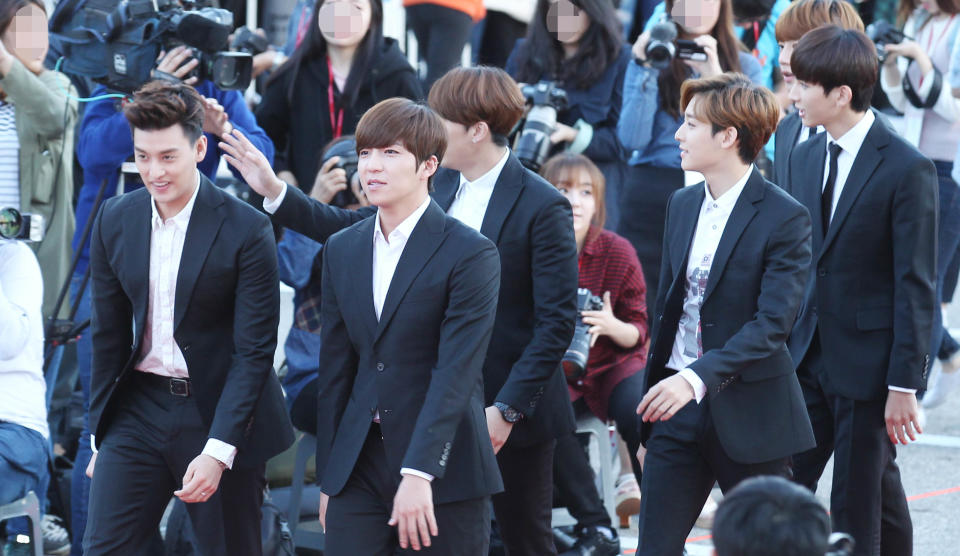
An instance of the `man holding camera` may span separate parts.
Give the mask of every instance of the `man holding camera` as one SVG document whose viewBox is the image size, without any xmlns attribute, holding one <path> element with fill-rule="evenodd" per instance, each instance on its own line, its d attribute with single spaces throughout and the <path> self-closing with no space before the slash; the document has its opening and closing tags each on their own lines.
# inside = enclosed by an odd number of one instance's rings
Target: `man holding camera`
<svg viewBox="0 0 960 556">
<path fill-rule="evenodd" d="M 789 456 L 814 445 L 813 434 L 785 341 L 801 302 L 811 254 L 809 214 L 805 208 L 763 177 L 752 163 L 776 127 L 780 110 L 773 93 L 741 74 L 729 73 L 684 82 L 681 93 L 684 121 L 676 133 L 683 169 L 703 173 L 705 184 L 680 189 L 671 196 L 667 210 L 659 291 L 643 398 L 636 412 L 642 416 L 641 438 L 647 450 L 643 470 L 638 555 L 675 556 L 683 552 L 684 541 L 716 481 L 725 493 L 746 477 L 764 474 L 789 476 Z"/>
</svg>

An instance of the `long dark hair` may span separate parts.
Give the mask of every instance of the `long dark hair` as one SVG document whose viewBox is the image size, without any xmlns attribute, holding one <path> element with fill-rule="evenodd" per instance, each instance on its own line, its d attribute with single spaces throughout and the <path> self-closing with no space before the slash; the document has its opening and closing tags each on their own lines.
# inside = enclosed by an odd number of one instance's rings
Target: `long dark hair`
<svg viewBox="0 0 960 556">
<path fill-rule="evenodd" d="M 717 21 L 710 33 L 717 41 L 718 60 L 723 71 L 741 72 L 741 68 L 739 54 L 742 50 L 740 41 L 736 37 L 734 32 L 731 0 L 720 0 L 720 7 Z M 679 118 L 680 87 L 685 80 L 691 76 L 692 71 L 680 58 L 674 58 L 668 67 L 660 71 L 658 78 L 659 99 L 661 108 L 674 118 Z M 665 13 L 671 13 L 676 0 L 665 0 Z"/>
<path fill-rule="evenodd" d="M 341 95 L 343 106 L 350 106 L 355 102 L 362 82 L 374 63 L 378 50 L 384 42 L 382 29 L 383 17 L 381 0 L 369 0 L 371 11 L 370 27 L 355 52 L 348 77 Z M 298 76 L 304 65 L 314 60 L 325 58 L 327 51 L 327 44 L 319 27 L 319 13 L 326 0 L 317 0 L 310 17 L 310 23 L 305 36 L 292 54 L 269 79 L 268 85 L 287 73 L 292 72 L 287 91 L 288 102 L 292 103 Z"/>
<path fill-rule="evenodd" d="M 565 60 L 562 45 L 555 35 L 549 31 L 546 24 L 547 12 L 551 4 L 550 0 L 539 0 L 536 15 L 529 25 L 525 43 L 518 55 L 518 71 L 516 77 L 519 82 L 533 83 L 545 77 L 572 84 L 579 89 L 586 89 L 599 80 L 610 65 L 617 59 L 623 47 L 620 28 L 611 0 L 571 0 L 574 5 L 585 11 L 590 20 L 590 25 L 579 41 L 577 53 L 570 60 Z"/>
</svg>

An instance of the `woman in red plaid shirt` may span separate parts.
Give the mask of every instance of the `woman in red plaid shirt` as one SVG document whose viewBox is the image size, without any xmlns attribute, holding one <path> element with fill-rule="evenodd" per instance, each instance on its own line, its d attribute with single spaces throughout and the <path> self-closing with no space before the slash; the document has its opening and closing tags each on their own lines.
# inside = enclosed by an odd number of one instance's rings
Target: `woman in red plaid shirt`
<svg viewBox="0 0 960 556">
<path fill-rule="evenodd" d="M 638 417 L 635 412 L 642 395 L 642 372 L 646 363 L 649 334 L 647 318 L 646 287 L 641 266 L 634 249 L 626 239 L 603 228 L 605 217 L 604 178 L 597 165 L 581 154 L 563 153 L 548 160 L 541 171 L 542 176 L 559 189 L 571 203 L 579 258 L 579 286 L 602 298 L 603 310 L 583 312 L 583 323 L 590 325 L 591 345 L 585 376 L 567 384 L 578 417 L 589 411 L 602 420 L 614 420 L 630 454 L 634 454 L 640 445 Z M 611 525 L 591 481 L 584 481 L 584 474 L 592 473 L 584 452 L 573 435 L 558 440 L 555 463 L 557 484 L 572 515 L 577 518 L 581 541 L 588 542 L 597 530 L 605 534 Z M 620 478 L 618 509 L 622 521 L 639 511 L 639 491 L 634 490 L 639 483 L 641 474 L 639 463 L 631 456 L 631 463 L 637 483 Z"/>
</svg>

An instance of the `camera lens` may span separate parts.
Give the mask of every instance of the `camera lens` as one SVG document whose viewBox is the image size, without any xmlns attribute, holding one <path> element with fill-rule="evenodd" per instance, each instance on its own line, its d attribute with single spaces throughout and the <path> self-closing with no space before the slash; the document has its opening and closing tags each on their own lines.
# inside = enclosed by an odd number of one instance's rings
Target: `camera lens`
<svg viewBox="0 0 960 556">
<path fill-rule="evenodd" d="M 20 233 L 22 225 L 22 218 L 20 214 L 16 209 L 10 208 L 5 208 L 0 211 L 0 237 L 7 239 L 13 239 L 18 237 Z"/>
</svg>

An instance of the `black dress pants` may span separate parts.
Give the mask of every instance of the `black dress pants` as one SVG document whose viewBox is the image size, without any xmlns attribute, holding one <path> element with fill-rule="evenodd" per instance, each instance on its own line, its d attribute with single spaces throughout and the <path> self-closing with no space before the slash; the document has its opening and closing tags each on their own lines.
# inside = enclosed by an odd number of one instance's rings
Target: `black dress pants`
<svg viewBox="0 0 960 556">
<path fill-rule="evenodd" d="M 696 521 L 715 482 L 719 483 L 722 491 L 726 493 L 744 479 L 760 475 L 790 476 L 788 457 L 761 463 L 751 464 L 735 462 L 727 455 L 719 441 L 706 397 L 699 404 L 692 400 L 669 420 L 654 423 L 646 444 L 647 450 L 641 487 L 641 510 L 639 518 L 639 545 L 636 556 L 679 556 L 683 553 L 686 538 Z"/>
<path fill-rule="evenodd" d="M 477 64 L 504 68 L 517 40 L 524 37 L 527 29 L 527 25 L 511 17 L 503 12 L 488 10 L 484 23 L 483 33 L 477 58 Z"/>
<path fill-rule="evenodd" d="M 833 478 L 831 496 L 831 515 L 833 530 L 851 534 L 856 541 L 855 556 L 910 556 L 913 552 L 913 534 L 912 523 L 896 460 L 896 451 L 887 434 L 884 415 L 886 399 L 865 401 L 854 400 L 832 393 L 823 366 L 819 342 L 815 333 L 813 342 L 798 370 L 799 377 L 816 439 L 817 447 L 793 456 L 794 477 L 796 481 L 814 491 L 830 456 L 834 457 Z"/>
<path fill-rule="evenodd" d="M 461 11 L 434 4 L 418 4 L 406 7 L 407 24 L 417 39 L 419 58 L 427 63 L 427 74 L 424 83 L 424 94 L 428 93 L 432 84 L 452 68 L 460 65 L 463 49 L 469 38 L 473 23 L 470 16 Z"/>
<path fill-rule="evenodd" d="M 326 518 L 325 556 L 392 556 L 396 554 L 411 555 L 461 556 L 486 556 L 489 548 L 490 526 L 490 505 L 488 497 L 435 505 L 434 510 L 439 535 L 431 538 L 431 546 L 415 551 L 411 548 L 404 550 L 399 548 L 399 540 L 396 527 L 387 525 L 392 513 L 394 498 L 402 476 L 390 473 L 379 425 L 372 425 L 354 469 L 343 490 L 329 501 Z"/>
<path fill-rule="evenodd" d="M 493 496 L 493 507 L 507 556 L 548 556 L 557 554 L 552 535 L 553 463 L 556 439 L 528 446 L 511 446 L 509 441 L 497 454 L 497 458 L 505 490 Z"/>
<path fill-rule="evenodd" d="M 120 386 L 125 389 L 101 444 L 91 485 L 84 549 L 87 556 L 141 554 L 149 539 L 155 535 L 164 510 L 174 491 L 182 488 L 182 479 L 190 462 L 202 452 L 208 437 L 208 427 L 203 423 L 194 397 L 175 397 L 158 377 L 133 370 L 128 383 Z M 264 465 L 255 468 L 224 470 L 218 489 L 206 502 L 186 504 L 201 554 L 230 556 L 261 555 L 260 511 L 265 483 Z"/>
</svg>

